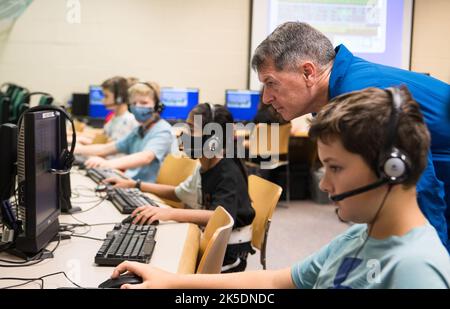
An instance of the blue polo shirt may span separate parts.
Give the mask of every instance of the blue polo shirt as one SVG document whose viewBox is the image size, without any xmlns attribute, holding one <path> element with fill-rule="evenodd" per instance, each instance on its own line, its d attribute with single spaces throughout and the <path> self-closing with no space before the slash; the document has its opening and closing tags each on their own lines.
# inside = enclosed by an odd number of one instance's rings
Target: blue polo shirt
<svg viewBox="0 0 450 309">
<path fill-rule="evenodd" d="M 450 101 L 450 85 L 427 75 L 408 71 L 369 62 L 355 56 L 343 45 L 339 45 L 336 49 L 336 55 L 331 73 L 329 84 L 329 98 L 331 99 L 342 94 L 371 87 L 385 88 L 395 86 L 406 85 L 413 97 L 419 105 L 431 135 L 431 148 L 428 158 L 428 165 L 417 185 L 418 201 L 422 211 L 430 222 L 436 229 L 442 242 L 447 245 L 449 234 L 447 228 L 447 223 L 450 218 L 450 122 L 447 117 Z M 444 200 L 444 185 L 445 183 L 446 198 L 447 204 Z M 435 167 L 440 169 L 435 173 Z"/>
<path fill-rule="evenodd" d="M 135 179 L 140 179 L 147 182 L 155 182 L 161 164 L 165 157 L 170 151 L 173 139 L 171 128 L 171 126 L 167 121 L 160 119 L 147 131 L 143 137 L 139 134 L 139 127 L 135 128 L 131 133 L 116 143 L 116 147 L 119 152 L 127 154 L 131 154 L 146 151 L 152 151 L 156 158 L 148 165 L 143 166 L 127 170 L 125 174 L 129 177 Z"/>
</svg>

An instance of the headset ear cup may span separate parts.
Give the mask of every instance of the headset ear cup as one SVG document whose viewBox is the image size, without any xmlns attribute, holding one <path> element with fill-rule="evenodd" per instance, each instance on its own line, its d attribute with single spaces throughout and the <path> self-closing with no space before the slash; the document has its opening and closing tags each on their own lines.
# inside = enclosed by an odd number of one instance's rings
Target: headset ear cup
<svg viewBox="0 0 450 309">
<path fill-rule="evenodd" d="M 160 101 L 157 105 L 157 112 L 161 114 L 163 111 L 165 107 L 163 103 L 161 102 Z"/>
<path fill-rule="evenodd" d="M 392 183 L 399 183 L 403 182 L 407 179 L 409 170 L 408 161 L 407 157 L 401 152 L 397 149 L 393 148 L 390 152 L 388 156 L 384 158 L 381 162 L 380 171 L 382 175 L 386 178 Z"/>
<path fill-rule="evenodd" d="M 59 168 L 63 170 L 70 170 L 74 161 L 74 156 L 66 149 L 64 149 L 61 153 L 59 160 Z"/>
</svg>

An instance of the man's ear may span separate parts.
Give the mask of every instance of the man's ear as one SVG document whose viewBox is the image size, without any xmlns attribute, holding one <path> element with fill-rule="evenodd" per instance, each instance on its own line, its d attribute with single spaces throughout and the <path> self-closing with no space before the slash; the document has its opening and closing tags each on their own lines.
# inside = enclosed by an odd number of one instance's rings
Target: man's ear
<svg viewBox="0 0 450 309">
<path fill-rule="evenodd" d="M 302 76 L 305 81 L 307 86 L 310 87 L 314 85 L 316 81 L 316 77 L 317 69 L 313 62 L 307 61 L 301 64 L 301 70 Z"/>
</svg>

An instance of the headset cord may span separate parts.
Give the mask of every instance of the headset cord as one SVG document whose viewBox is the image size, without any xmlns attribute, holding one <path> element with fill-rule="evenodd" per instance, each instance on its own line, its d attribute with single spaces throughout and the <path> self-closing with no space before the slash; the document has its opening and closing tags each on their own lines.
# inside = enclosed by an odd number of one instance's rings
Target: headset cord
<svg viewBox="0 0 450 309">
<path fill-rule="evenodd" d="M 347 278 L 349 274 L 352 270 L 355 262 L 357 258 L 365 246 L 369 238 L 374 226 L 379 214 L 381 211 L 390 192 L 392 188 L 392 187 L 391 183 L 390 185 L 389 183 L 388 188 L 378 209 L 372 221 L 368 223 L 370 224 L 370 225 L 368 229 L 366 238 L 365 238 L 363 243 L 359 248 L 351 262 L 350 266 L 348 268 L 344 278 Z"/>
</svg>

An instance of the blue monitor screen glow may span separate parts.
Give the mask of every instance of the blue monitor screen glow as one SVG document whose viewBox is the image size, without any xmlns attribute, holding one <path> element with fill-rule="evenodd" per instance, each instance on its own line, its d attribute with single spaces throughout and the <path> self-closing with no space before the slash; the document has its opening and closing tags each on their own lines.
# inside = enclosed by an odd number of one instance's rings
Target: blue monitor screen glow
<svg viewBox="0 0 450 309">
<path fill-rule="evenodd" d="M 108 115 L 110 111 L 107 110 L 102 102 L 104 96 L 102 88 L 99 86 L 90 86 L 89 91 L 89 98 L 90 102 L 89 107 L 89 116 L 93 118 L 104 118 Z"/>
<path fill-rule="evenodd" d="M 257 112 L 258 106 L 260 99 L 260 91 L 242 90 L 226 90 L 226 95 L 225 102 L 226 106 L 233 116 L 235 122 L 244 121 L 251 121 L 255 116 Z"/>
<path fill-rule="evenodd" d="M 180 120 L 184 121 L 194 106 L 198 104 L 199 100 L 199 90 L 194 88 L 161 88 L 161 101 L 164 105 L 164 109 L 161 115 L 161 117 L 167 120 L 180 121 Z"/>
</svg>

